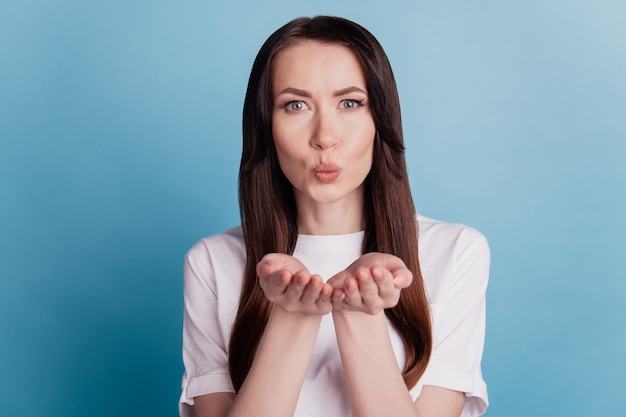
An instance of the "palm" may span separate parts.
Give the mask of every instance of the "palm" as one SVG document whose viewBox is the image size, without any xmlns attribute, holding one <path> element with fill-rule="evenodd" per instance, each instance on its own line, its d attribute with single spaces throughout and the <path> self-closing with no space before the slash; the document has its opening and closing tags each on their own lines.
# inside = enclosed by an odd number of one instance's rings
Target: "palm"
<svg viewBox="0 0 626 417">
<path fill-rule="evenodd" d="M 259 277 L 259 282 L 268 300 L 290 312 L 309 314 L 327 314 L 333 309 L 330 297 L 332 293 L 332 287 L 324 282 L 319 275 L 312 275 L 300 261 L 293 257 L 285 254 L 273 253 L 263 257 L 257 265 L 257 273 Z"/>
<path fill-rule="evenodd" d="M 401 290 L 409 286 L 412 281 L 412 274 L 401 259 L 389 254 L 377 253 L 369 253 L 362 256 L 343 271 L 331 278 L 328 282 L 333 288 L 332 300 L 334 308 L 340 310 L 361 311 L 370 314 L 376 314 L 384 309 L 393 307 L 398 303 Z"/>
</svg>

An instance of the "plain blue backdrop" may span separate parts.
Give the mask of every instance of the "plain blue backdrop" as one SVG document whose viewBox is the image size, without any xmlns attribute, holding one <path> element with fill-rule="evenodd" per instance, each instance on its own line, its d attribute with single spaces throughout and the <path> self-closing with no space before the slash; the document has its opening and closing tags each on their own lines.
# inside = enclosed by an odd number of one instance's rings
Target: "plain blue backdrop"
<svg viewBox="0 0 626 417">
<path fill-rule="evenodd" d="M 2 0 L 0 7 L 0 415 L 13 417 L 122 416 L 176 416 L 181 373 L 182 261 L 185 251 L 199 238 L 238 224 L 236 181 L 240 149 L 240 114 L 249 71 L 258 47 L 273 30 L 298 15 L 333 14 L 353 19 L 371 30 L 384 45 L 395 71 L 401 98 L 410 173 L 417 208 L 427 216 L 473 225 L 488 237 L 492 250 L 492 272 L 488 295 L 488 327 L 483 365 L 491 401 L 487 416 L 622 416 L 626 407 L 626 242 L 626 2 L 614 0 L 446 1 L 267 1 L 262 2 L 154 1 Z"/>
</svg>

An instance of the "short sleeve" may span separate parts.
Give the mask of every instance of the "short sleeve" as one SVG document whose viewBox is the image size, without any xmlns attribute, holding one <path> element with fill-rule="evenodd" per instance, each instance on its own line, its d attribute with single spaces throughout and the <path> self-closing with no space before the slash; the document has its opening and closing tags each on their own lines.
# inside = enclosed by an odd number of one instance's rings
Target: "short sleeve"
<svg viewBox="0 0 626 417">
<path fill-rule="evenodd" d="M 227 354 L 227 339 L 220 325 L 216 283 L 214 278 L 215 274 L 211 259 L 203 242 L 199 242 L 186 255 L 184 265 L 184 312 L 183 335 L 183 359 L 185 370 L 182 381 L 182 392 L 179 404 L 179 409 L 181 417 L 192 417 L 194 397 L 208 393 L 221 392 L 234 392 L 229 376 Z"/>
<path fill-rule="evenodd" d="M 440 240 L 443 247 L 438 256 L 434 254 L 435 264 L 429 266 L 428 273 L 436 275 L 431 280 L 436 280 L 429 294 L 433 329 L 433 349 L 431 359 L 427 368 L 413 394 L 417 396 L 424 385 L 436 386 L 466 393 L 467 400 L 461 417 L 475 417 L 483 414 L 488 405 L 487 388 L 482 376 L 481 365 L 485 334 L 486 308 L 486 289 L 489 276 L 490 254 L 488 243 L 484 236 L 474 229 L 463 226 L 458 230 L 441 232 L 454 237 Z"/>
</svg>

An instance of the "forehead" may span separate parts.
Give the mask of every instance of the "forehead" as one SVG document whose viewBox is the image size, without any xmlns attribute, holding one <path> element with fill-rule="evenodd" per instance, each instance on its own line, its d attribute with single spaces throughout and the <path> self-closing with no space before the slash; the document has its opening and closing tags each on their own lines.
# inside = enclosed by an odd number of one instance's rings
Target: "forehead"
<svg viewBox="0 0 626 417">
<path fill-rule="evenodd" d="M 313 40 L 302 40 L 285 48 L 278 53 L 272 62 L 272 83 L 274 87 L 274 92 L 288 86 L 299 88 L 316 87 L 342 88 L 352 85 L 358 86 L 365 90 L 366 81 L 362 65 L 356 53 L 346 46 L 336 43 L 325 43 Z"/>
</svg>

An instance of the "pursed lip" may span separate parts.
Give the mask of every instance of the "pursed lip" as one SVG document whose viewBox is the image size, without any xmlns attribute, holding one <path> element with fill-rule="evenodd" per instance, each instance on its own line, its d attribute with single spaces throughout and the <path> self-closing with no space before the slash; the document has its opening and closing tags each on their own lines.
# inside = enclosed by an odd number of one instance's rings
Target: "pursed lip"
<svg viewBox="0 0 626 417">
<path fill-rule="evenodd" d="M 332 163 L 321 163 L 316 166 L 313 170 L 314 175 L 320 182 L 325 183 L 330 183 L 334 181 L 338 177 L 341 172 L 341 168 L 336 165 Z"/>
</svg>

